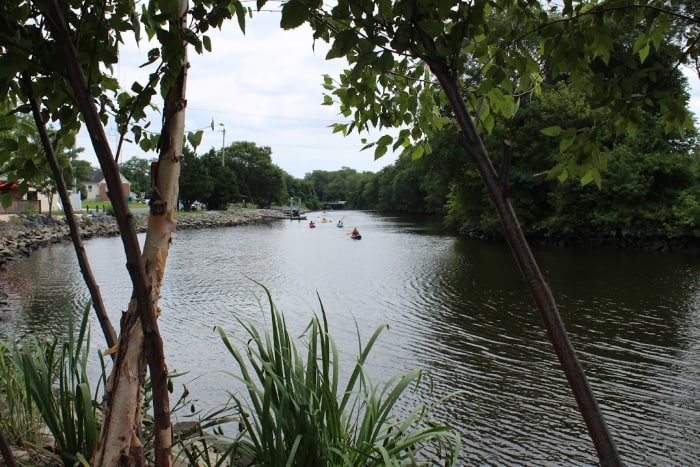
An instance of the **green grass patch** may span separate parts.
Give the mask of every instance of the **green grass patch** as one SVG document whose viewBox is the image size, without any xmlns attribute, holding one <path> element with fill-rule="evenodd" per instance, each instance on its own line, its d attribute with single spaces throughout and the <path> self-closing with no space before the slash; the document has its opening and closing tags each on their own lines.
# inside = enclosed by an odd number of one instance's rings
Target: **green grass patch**
<svg viewBox="0 0 700 467">
<path fill-rule="evenodd" d="M 92 210 L 90 211 L 98 210 L 100 211 L 105 210 L 105 211 L 111 208 L 111 202 L 107 201 L 82 201 L 82 206 L 83 210 Z M 130 202 L 128 205 L 129 209 L 140 208 L 148 208 L 148 205 L 144 203 Z"/>
</svg>

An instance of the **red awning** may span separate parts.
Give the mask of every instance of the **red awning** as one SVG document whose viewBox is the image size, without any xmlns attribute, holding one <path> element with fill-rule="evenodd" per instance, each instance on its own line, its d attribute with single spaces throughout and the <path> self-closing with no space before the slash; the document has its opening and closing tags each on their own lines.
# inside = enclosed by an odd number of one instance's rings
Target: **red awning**
<svg viewBox="0 0 700 467">
<path fill-rule="evenodd" d="M 4 182 L 0 182 L 0 190 L 2 190 L 7 189 L 7 188 L 10 183 L 6 181 Z M 9 188 L 10 189 L 15 189 L 19 188 L 19 185 L 17 183 L 13 183 Z"/>
</svg>

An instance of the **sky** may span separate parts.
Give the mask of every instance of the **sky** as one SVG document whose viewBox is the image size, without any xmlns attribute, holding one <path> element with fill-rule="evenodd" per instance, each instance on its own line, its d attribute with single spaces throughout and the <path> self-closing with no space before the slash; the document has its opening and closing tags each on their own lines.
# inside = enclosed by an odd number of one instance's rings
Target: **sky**
<svg viewBox="0 0 700 467">
<path fill-rule="evenodd" d="M 378 129 L 362 135 L 354 133 L 345 137 L 329 128 L 330 124 L 344 121 L 337 106 L 321 106 L 323 98 L 323 74 L 338 76 L 345 62 L 338 59 L 328 61 L 324 58 L 329 46 L 322 42 L 313 43 L 311 31 L 307 26 L 284 32 L 279 26 L 279 12 L 261 11 L 247 19 L 245 36 L 234 22 L 228 22 L 222 31 L 215 30 L 208 32 L 212 39 L 212 51 L 199 56 L 190 48 L 189 57 L 190 65 L 187 86 L 186 131 L 204 129 L 204 135 L 198 153 L 204 153 L 214 148 L 218 151 L 236 141 L 250 141 L 261 147 L 271 147 L 272 162 L 297 179 L 315 170 L 335 171 L 347 166 L 358 171 L 376 172 L 395 161 L 398 155 L 390 152 L 375 162 L 372 148 L 361 152 L 363 136 L 374 142 L 381 134 Z M 122 87 L 130 88 L 134 80 L 146 81 L 148 70 L 138 68 L 146 59 L 148 46 L 125 45 L 122 49 L 116 72 Z M 692 110 L 700 122 L 700 81 L 694 71 L 686 70 L 690 86 Z M 98 168 L 98 163 L 85 130 L 78 137 L 78 146 L 86 148 L 82 156 Z M 124 161 L 134 157 L 149 159 L 156 158 L 156 153 L 145 153 L 134 145 L 126 145 L 120 160 Z M 112 124 L 106 130 L 114 151 L 117 146 L 117 132 Z M 154 113 L 150 130 L 160 131 L 160 116 Z M 163 102 L 157 96 L 154 101 L 160 108 Z M 216 129 L 210 130 L 212 119 Z"/>
<path fill-rule="evenodd" d="M 361 136 L 356 133 L 344 137 L 339 133 L 333 134 L 329 124 L 346 121 L 339 113 L 338 106 L 321 106 L 323 99 L 323 74 L 337 76 L 346 62 L 339 60 L 324 60 L 328 45 L 318 41 L 314 47 L 311 30 L 305 27 L 287 31 L 279 28 L 279 12 L 261 11 L 247 19 L 245 36 L 234 22 L 229 22 L 222 31 L 210 31 L 213 51 L 200 55 L 189 48 L 190 65 L 187 86 L 186 131 L 204 129 L 204 136 L 197 152 L 201 154 L 214 148 L 218 151 L 236 141 L 250 141 L 261 147 L 271 147 L 272 162 L 297 179 L 314 170 L 335 171 L 347 166 L 361 172 L 376 172 L 395 161 L 398 154 L 389 153 L 375 162 L 373 148 L 361 152 L 363 136 L 373 141 L 381 135 L 377 130 Z M 130 88 L 134 80 L 146 82 L 147 72 L 137 67 L 146 61 L 148 47 L 129 45 L 122 48 L 116 73 L 122 87 Z M 86 148 L 82 157 L 95 166 L 99 166 L 86 131 L 81 131 L 77 145 Z M 145 153 L 133 144 L 123 150 L 121 161 L 136 157 L 151 159 L 156 157 L 156 153 Z M 112 148 L 116 151 L 118 137 L 115 125 L 108 125 L 107 132 Z M 160 116 L 154 114 L 150 130 L 160 131 Z M 156 95 L 154 102 L 162 108 L 162 99 Z M 210 128 L 213 119 L 215 130 Z"/>
</svg>

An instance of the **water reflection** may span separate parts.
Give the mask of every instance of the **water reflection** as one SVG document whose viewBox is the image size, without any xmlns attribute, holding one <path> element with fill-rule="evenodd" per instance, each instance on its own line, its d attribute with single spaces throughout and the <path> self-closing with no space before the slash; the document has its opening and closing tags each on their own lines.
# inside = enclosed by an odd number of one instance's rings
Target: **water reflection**
<svg viewBox="0 0 700 467">
<path fill-rule="evenodd" d="M 430 372 L 438 395 L 463 389 L 439 408 L 437 416 L 459 428 L 464 438 L 464 465 L 593 465 L 598 460 L 555 356 L 509 251 L 502 245 L 456 238 L 443 234 L 438 223 L 346 211 L 344 222 L 350 231 L 356 225 L 363 235 L 363 241 L 350 241 L 345 230 L 335 228 L 336 217 L 312 230 L 303 221 L 215 230 L 177 232 L 163 286 L 161 325 L 170 369 L 187 370 L 190 389 L 208 405 L 222 402 L 233 381 L 220 370 L 234 370 L 212 328 L 218 324 L 244 339 L 233 316 L 262 325 L 266 318 L 257 299 L 265 299 L 255 279 L 268 287 L 294 334 L 301 334 L 312 315 L 321 311 L 317 292 L 329 316 L 331 329 L 345 363 L 352 363 L 357 353 L 357 331 L 365 340 L 382 322 L 390 325 L 376 346 L 370 370 L 378 378 L 419 366 Z M 677 255 L 628 252 L 537 248 L 535 252 L 551 284 L 565 322 L 627 465 L 694 465 L 700 457 L 700 258 Z M 0 272 L 0 285 L 9 297 L 0 312 L 0 333 L 46 332 L 87 296 L 69 246 L 59 245 L 42 250 Z M 122 250 L 116 238 L 90 240 L 86 247 L 112 319 L 116 322 L 131 293 Z"/>
</svg>

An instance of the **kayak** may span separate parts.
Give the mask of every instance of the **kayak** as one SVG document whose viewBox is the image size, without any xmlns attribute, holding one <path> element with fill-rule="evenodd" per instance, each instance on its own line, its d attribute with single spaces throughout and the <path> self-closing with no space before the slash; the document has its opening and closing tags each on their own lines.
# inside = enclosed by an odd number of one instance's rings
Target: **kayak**
<svg viewBox="0 0 700 467">
<path fill-rule="evenodd" d="M 360 235 L 354 235 L 349 238 L 356 240 L 361 240 L 362 236 Z"/>
<path fill-rule="evenodd" d="M 343 223 L 341 222 L 340 221 L 337 225 L 338 228 L 343 228 Z"/>
</svg>

